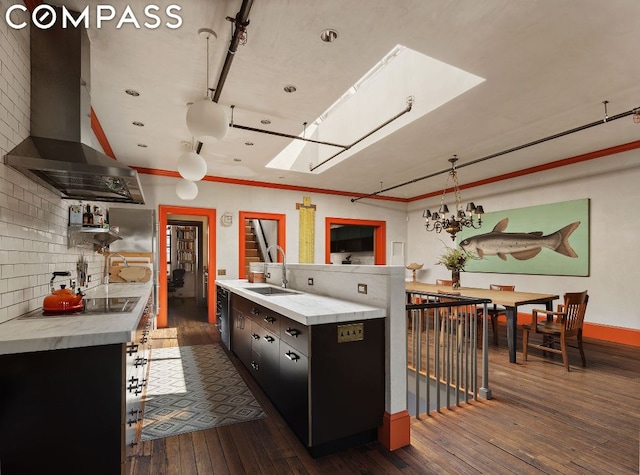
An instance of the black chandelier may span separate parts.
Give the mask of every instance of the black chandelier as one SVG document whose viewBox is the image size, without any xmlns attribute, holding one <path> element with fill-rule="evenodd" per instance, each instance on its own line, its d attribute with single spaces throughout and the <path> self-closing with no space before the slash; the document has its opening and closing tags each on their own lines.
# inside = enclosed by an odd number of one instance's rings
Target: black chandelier
<svg viewBox="0 0 640 475">
<path fill-rule="evenodd" d="M 475 229 L 480 229 L 482 222 L 482 217 L 484 210 L 482 205 L 476 206 L 473 202 L 469 202 L 466 206 L 466 210 L 462 210 L 461 198 L 457 176 L 456 163 L 459 158 L 455 155 L 448 160 L 451 164 L 451 169 L 448 174 L 438 211 L 431 213 L 431 210 L 425 210 L 423 216 L 426 222 L 425 226 L 428 231 L 435 231 L 439 234 L 443 229 L 451 235 L 453 241 L 457 233 L 464 227 L 469 227 Z M 453 183 L 453 189 L 455 197 L 455 212 L 448 217 L 449 211 L 448 206 L 444 203 L 450 179 Z"/>
</svg>

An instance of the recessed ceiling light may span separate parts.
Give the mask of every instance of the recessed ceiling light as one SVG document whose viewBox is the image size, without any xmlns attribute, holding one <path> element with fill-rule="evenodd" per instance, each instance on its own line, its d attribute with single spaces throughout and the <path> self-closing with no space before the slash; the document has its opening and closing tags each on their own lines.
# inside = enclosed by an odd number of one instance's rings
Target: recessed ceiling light
<svg viewBox="0 0 640 475">
<path fill-rule="evenodd" d="M 141 148 L 146 148 L 148 147 L 147 144 L 141 143 L 137 144 L 137 146 Z"/>
<path fill-rule="evenodd" d="M 133 121 L 132 123 L 134 126 L 143 127 L 144 125 L 144 123 L 137 121 Z"/>
<path fill-rule="evenodd" d="M 132 89 L 128 89 L 124 92 L 129 95 L 135 97 L 141 96 L 139 95 L 141 94 L 137 91 Z"/>
<path fill-rule="evenodd" d="M 239 158 L 234 158 L 233 161 L 236 162 L 240 162 L 243 160 Z"/>
<path fill-rule="evenodd" d="M 261 122 L 263 125 L 267 125 L 271 124 L 271 121 L 268 119 L 262 119 Z"/>
<path fill-rule="evenodd" d="M 246 141 L 245 144 L 247 146 L 253 146 L 254 144 L 254 143 L 250 141 Z"/>
<path fill-rule="evenodd" d="M 320 39 L 324 42 L 330 43 L 334 41 L 338 38 L 338 33 L 336 30 L 330 29 L 325 29 L 325 30 L 321 32 Z"/>
<path fill-rule="evenodd" d="M 292 85 L 287 85 L 284 87 L 284 91 L 288 93 L 293 93 L 297 91 L 297 90 L 296 86 Z"/>
</svg>

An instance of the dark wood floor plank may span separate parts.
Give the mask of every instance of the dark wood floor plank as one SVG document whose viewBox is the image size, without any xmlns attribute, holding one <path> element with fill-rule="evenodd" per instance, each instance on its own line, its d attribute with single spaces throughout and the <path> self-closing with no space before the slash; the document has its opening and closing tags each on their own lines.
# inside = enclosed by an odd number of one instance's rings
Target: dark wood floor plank
<svg viewBox="0 0 640 475">
<path fill-rule="evenodd" d="M 208 446 L 205 431 L 197 431 L 190 434 L 193 442 L 193 449 L 197 473 L 200 474 L 213 473 L 214 471 Z"/>
<path fill-rule="evenodd" d="M 186 433 L 178 436 L 181 475 L 198 475 L 198 470 L 196 462 L 192 433 Z"/>
<path fill-rule="evenodd" d="M 167 454 L 166 449 L 166 439 L 157 439 L 152 441 L 151 466 L 150 475 L 163 475 L 169 473 L 167 470 L 168 464 Z"/>
<path fill-rule="evenodd" d="M 218 435 L 218 431 L 215 429 L 208 429 L 210 430 L 202 431 L 205 437 L 208 451 L 212 466 L 212 473 L 223 475 L 230 474 L 229 469 L 224 454 L 223 448 Z M 199 475 L 202 475 L 207 472 L 204 472 Z"/>
<path fill-rule="evenodd" d="M 260 443 L 255 439 L 255 434 L 250 426 L 255 427 L 253 423 L 258 421 L 253 421 L 240 424 L 234 424 L 229 426 L 229 430 L 238 449 L 242 455 L 241 459 L 245 472 L 251 474 L 256 473 L 269 473 L 272 466 L 271 462 Z"/>
<path fill-rule="evenodd" d="M 174 436 L 165 438 L 166 465 L 166 473 L 182 473 L 181 462 L 182 456 L 181 458 L 179 436 Z"/>
<path fill-rule="evenodd" d="M 238 474 L 239 475 L 247 473 L 244 468 L 241 455 L 233 439 L 233 436 L 230 430 L 229 426 L 224 426 L 217 429 L 220 440 L 224 456 L 230 473 L 234 475 Z"/>
<path fill-rule="evenodd" d="M 138 449 L 139 456 L 132 462 L 132 475 L 181 474 L 182 464 L 195 464 L 198 475 L 257 473 L 343 475 L 356 473 L 433 474 L 487 473 L 498 474 L 595 474 L 638 475 L 639 468 L 638 422 L 640 418 L 640 348 L 592 340 L 584 341 L 588 367 L 581 368 L 579 354 L 572 349 L 570 354 L 571 372 L 565 371 L 560 358 L 549 358 L 532 351 L 528 362 L 523 364 L 519 345 L 517 365 L 508 363 L 505 326 L 502 322 L 499 327 L 500 347 L 489 346 L 491 401 L 480 400 L 418 420 L 411 419 L 412 445 L 390 452 L 375 443 L 314 459 L 295 436 L 253 379 L 232 354 L 230 358 L 268 416 L 261 420 L 203 431 L 190 436 L 192 443 L 175 443 L 175 437 L 142 443 Z M 185 299 L 169 306 L 169 328 L 156 331 L 151 335 L 154 348 L 174 346 L 219 343 L 219 337 L 214 327 L 206 322 L 206 312 Z"/>
</svg>

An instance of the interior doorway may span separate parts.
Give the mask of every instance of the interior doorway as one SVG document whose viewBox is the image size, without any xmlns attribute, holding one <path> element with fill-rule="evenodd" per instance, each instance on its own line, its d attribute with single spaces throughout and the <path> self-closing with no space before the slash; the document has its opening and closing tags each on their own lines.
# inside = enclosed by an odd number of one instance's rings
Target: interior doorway
<svg viewBox="0 0 640 475">
<path fill-rule="evenodd" d="M 271 246 L 278 244 L 286 253 L 285 242 L 286 244 L 285 227 L 286 214 L 282 214 L 239 211 L 239 279 L 247 279 L 249 266 L 251 261 L 258 262 L 281 262 L 282 259 L 280 253 L 271 251 L 271 260 L 266 250 Z"/>
<path fill-rule="evenodd" d="M 167 243 L 165 251 L 167 262 L 168 296 L 168 306 L 179 303 L 183 303 L 185 299 L 192 300 L 195 305 L 199 307 L 207 304 L 206 288 L 208 284 L 207 249 L 205 245 L 206 233 L 203 233 L 203 228 L 206 223 L 204 218 L 200 220 L 190 220 L 180 219 L 170 213 L 165 231 Z"/>
<path fill-rule="evenodd" d="M 363 264 L 386 265 L 386 221 L 328 217 L 325 220 L 325 264 Z"/>
<path fill-rule="evenodd" d="M 202 250 L 200 255 L 206 255 L 206 258 L 201 260 L 201 275 L 206 269 L 210 276 L 215 275 L 216 263 L 215 259 L 216 251 L 215 247 L 216 231 L 216 210 L 212 209 L 169 206 L 160 205 L 159 210 L 159 250 L 163 253 L 167 252 L 167 235 L 166 230 L 169 222 L 192 223 L 200 223 L 202 228 L 201 241 Z M 159 290 L 158 327 L 162 328 L 167 326 L 168 294 L 168 279 L 169 267 L 167 258 L 159 258 Z M 215 286 L 208 285 L 202 297 L 206 301 L 207 313 L 207 322 L 215 324 Z M 199 285 L 203 285 L 203 276 L 199 276 Z M 186 261 L 182 264 L 187 265 Z"/>
</svg>

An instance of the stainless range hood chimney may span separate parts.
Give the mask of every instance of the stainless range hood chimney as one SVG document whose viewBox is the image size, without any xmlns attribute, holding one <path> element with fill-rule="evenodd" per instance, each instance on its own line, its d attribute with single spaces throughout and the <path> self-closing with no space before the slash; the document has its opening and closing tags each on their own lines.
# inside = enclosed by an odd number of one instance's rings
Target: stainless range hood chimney
<svg viewBox="0 0 640 475">
<path fill-rule="evenodd" d="M 87 31 L 81 26 L 75 29 L 72 25 L 62 28 L 60 20 L 62 16 L 59 9 L 55 26 L 44 31 L 31 24 L 31 135 L 6 155 L 5 164 L 15 169 L 41 185 L 55 192 L 61 192 L 63 198 L 69 199 L 144 204 L 144 199 L 137 171 L 120 163 L 91 147 L 92 139 L 90 112 L 90 47 Z"/>
</svg>

